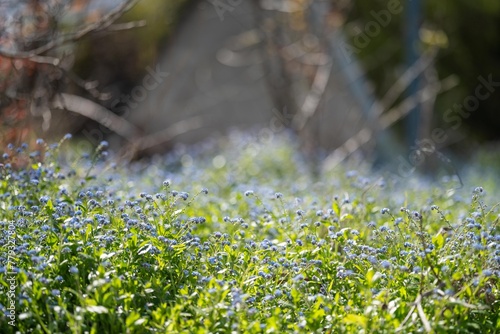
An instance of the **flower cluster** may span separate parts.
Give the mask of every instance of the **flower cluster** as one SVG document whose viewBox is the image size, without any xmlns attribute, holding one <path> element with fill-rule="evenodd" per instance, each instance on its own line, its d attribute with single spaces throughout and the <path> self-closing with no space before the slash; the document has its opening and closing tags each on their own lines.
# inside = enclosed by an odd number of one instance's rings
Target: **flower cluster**
<svg viewBox="0 0 500 334">
<path fill-rule="evenodd" d="M 91 331 L 95 328 L 109 328 L 114 332 L 225 332 L 238 331 L 301 332 L 416 332 L 426 330 L 422 318 L 443 332 L 466 328 L 494 329 L 500 295 L 500 238 L 498 209 L 487 195 L 495 189 L 476 187 L 451 194 L 446 190 L 423 185 L 401 190 L 400 182 L 363 169 L 328 172 L 318 175 L 308 170 L 308 162 L 302 160 L 284 137 L 260 146 L 235 136 L 228 147 L 179 148 L 152 163 L 138 162 L 118 169 L 104 152 L 109 144 L 102 142 L 94 153 L 73 159 L 71 150 L 62 150 L 61 143 L 51 146 L 40 140 L 37 144 L 45 147 L 42 160 L 23 146 L 6 148 L 0 170 L 0 195 L 3 201 L 0 216 L 0 272 L 7 273 L 9 249 L 15 257 L 15 265 L 8 268 L 16 275 L 15 308 L 22 317 L 17 324 L 19 331 L 26 332 L 44 329 L 56 332 Z M 32 162 L 25 168 L 12 168 L 12 152 L 23 155 Z M 7 294 L 0 294 L 0 311 L 7 314 Z M 226 164 L 214 163 L 213 156 L 222 157 Z M 9 332 L 9 328 L 0 323 L 0 332 Z M 9 225 L 15 226 L 15 232 L 9 233 Z M 181 167 L 178 161 L 191 161 Z M 0 283 L 7 285 L 3 274 Z"/>
</svg>

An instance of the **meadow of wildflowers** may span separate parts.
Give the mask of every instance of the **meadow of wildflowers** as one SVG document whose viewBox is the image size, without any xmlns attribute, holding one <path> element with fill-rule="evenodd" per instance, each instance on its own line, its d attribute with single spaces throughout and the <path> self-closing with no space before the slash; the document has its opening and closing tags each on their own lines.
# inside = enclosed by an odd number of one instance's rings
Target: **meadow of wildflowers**
<svg viewBox="0 0 500 334">
<path fill-rule="evenodd" d="M 307 159 L 300 155 L 289 137 L 277 137 L 263 145 L 242 135 L 224 142 L 177 148 L 169 155 L 154 157 L 148 161 L 123 165 L 107 153 L 105 141 L 94 151 L 80 156 L 71 150 L 71 141 L 50 145 L 39 139 L 34 148 L 6 146 L 0 159 L 0 333 L 333 333 L 492 333 L 500 331 L 499 307 L 500 299 L 500 208 L 493 179 L 473 175 L 458 189 L 453 178 L 435 183 L 416 177 L 403 179 L 368 169 L 362 165 L 348 164 L 330 172 L 312 172 Z"/>
</svg>

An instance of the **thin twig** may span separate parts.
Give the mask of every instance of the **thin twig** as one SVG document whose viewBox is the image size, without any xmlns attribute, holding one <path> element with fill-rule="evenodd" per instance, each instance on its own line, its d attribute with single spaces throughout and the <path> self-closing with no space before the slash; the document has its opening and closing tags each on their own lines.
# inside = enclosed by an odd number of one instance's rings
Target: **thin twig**
<svg viewBox="0 0 500 334">
<path fill-rule="evenodd" d="M 171 140 L 175 137 L 185 133 L 192 130 L 199 129 L 203 124 L 203 118 L 200 116 L 193 116 L 195 117 L 188 118 L 178 122 L 161 131 L 139 138 L 137 145 L 137 151 L 143 151 Z"/>
<path fill-rule="evenodd" d="M 433 96 L 449 90 L 457 85 L 457 80 L 453 75 L 441 81 L 428 86 L 420 90 L 415 96 L 411 96 L 407 98 L 400 104 L 398 106 L 391 109 L 380 117 L 380 131 L 384 130 L 400 119 L 407 115 L 416 105 L 429 99 Z M 365 127 L 350 138 L 342 145 L 333 151 L 325 160 L 325 168 L 329 169 L 333 168 L 346 159 L 350 155 L 356 151 L 369 141 L 372 137 L 373 133 L 369 127 Z"/>
<path fill-rule="evenodd" d="M 110 26 L 106 29 L 106 32 L 115 32 L 119 31 L 135 29 L 136 28 L 145 27 L 147 24 L 146 20 L 141 20 L 139 21 L 134 21 L 128 22 L 126 23 L 114 24 Z"/>
<path fill-rule="evenodd" d="M 76 113 L 93 120 L 109 129 L 124 138 L 131 143 L 132 156 L 139 152 L 143 151 L 170 141 L 174 138 L 185 133 L 202 127 L 203 123 L 203 118 L 199 116 L 192 117 L 178 122 L 171 125 L 166 129 L 144 136 L 140 136 L 140 129 L 135 125 L 100 105 L 92 101 L 82 97 L 65 93 L 61 93 L 54 98 L 51 107 L 70 111 Z"/>
<path fill-rule="evenodd" d="M 298 131 L 302 130 L 307 123 L 307 122 L 317 111 L 317 109 L 324 93 L 330 77 L 332 69 L 333 63 L 329 61 L 329 63 L 318 67 L 311 88 L 308 93 L 301 108 L 297 114 L 293 117 L 294 128 Z"/>
<path fill-rule="evenodd" d="M 395 331 L 395 332 L 399 332 L 403 330 L 406 323 L 410 318 L 416 308 L 416 307 L 415 303 L 411 308 L 407 315 L 400 325 Z M 417 298 L 418 298 L 421 296 L 419 295 Z"/>
<path fill-rule="evenodd" d="M 433 330 L 432 329 L 421 304 L 421 296 L 419 295 L 416 302 L 417 304 L 416 303 L 417 312 L 424 326 L 425 331 L 428 333 L 429 333 Z"/>
<path fill-rule="evenodd" d="M 39 56 L 42 54 L 66 44 L 70 42 L 74 42 L 86 36 L 91 33 L 104 30 L 109 27 L 126 12 L 130 10 L 139 0 L 125 0 L 122 4 L 99 20 L 93 23 L 83 27 L 80 27 L 73 32 L 62 37 L 54 39 L 47 43 L 34 49 L 26 51 L 13 51 L 0 48 L 0 56 L 7 58 L 18 59 L 28 59 L 34 62 L 44 63 L 58 66 L 60 59 L 53 57 Z"/>
<path fill-rule="evenodd" d="M 376 117 L 380 116 L 383 112 L 393 105 L 394 103 L 401 95 L 411 84 L 414 80 L 417 77 L 427 69 L 431 65 L 435 58 L 436 54 L 436 50 L 432 49 L 431 51 L 419 58 L 420 59 L 407 69 L 400 77 L 389 89 L 380 102 L 373 105 L 370 110 L 369 114 L 373 113 Z"/>
<path fill-rule="evenodd" d="M 131 139 L 137 136 L 139 132 L 137 127 L 125 119 L 115 114 L 102 106 L 92 101 L 82 97 L 66 93 L 62 93 L 57 95 L 52 102 L 54 108 L 63 109 L 74 112 L 91 119 L 99 123 L 108 128 L 117 134 L 127 139 Z"/>
</svg>

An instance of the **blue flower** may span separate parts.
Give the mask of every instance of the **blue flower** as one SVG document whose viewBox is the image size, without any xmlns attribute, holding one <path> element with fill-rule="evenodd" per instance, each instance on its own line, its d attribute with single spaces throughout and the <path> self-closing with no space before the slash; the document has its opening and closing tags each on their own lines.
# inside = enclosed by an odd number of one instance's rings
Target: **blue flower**
<svg viewBox="0 0 500 334">
<path fill-rule="evenodd" d="M 385 260 L 384 260 L 382 261 L 381 261 L 380 265 L 385 269 L 390 269 L 392 265 L 391 264 L 389 261 Z"/>
<path fill-rule="evenodd" d="M 301 274 L 299 274 L 295 276 L 292 280 L 295 282 L 301 281 L 304 280 L 304 276 Z"/>
<path fill-rule="evenodd" d="M 492 270 L 486 269 L 482 271 L 483 276 L 488 277 L 493 275 L 493 272 L 491 271 Z"/>
</svg>

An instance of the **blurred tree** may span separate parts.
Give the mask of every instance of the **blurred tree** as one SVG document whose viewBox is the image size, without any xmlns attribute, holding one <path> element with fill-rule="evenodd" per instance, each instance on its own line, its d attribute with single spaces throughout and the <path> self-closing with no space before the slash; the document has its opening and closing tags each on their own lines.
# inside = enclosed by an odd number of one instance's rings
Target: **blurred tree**
<svg viewBox="0 0 500 334">
<path fill-rule="evenodd" d="M 434 68 L 437 78 L 445 78 L 451 75 L 458 77 L 459 83 L 456 87 L 436 97 L 430 122 L 426 122 L 427 129 L 420 133 L 420 137 L 436 127 L 442 127 L 448 130 L 449 126 L 443 118 L 445 112 L 456 104 L 462 104 L 466 97 L 474 94 L 480 76 L 486 77 L 491 74 L 496 82 L 500 81 L 500 2 L 493 0 L 484 0 L 480 1 L 466 0 L 461 1 L 445 0 L 441 1 L 424 1 L 418 47 L 422 50 L 436 45 L 440 50 L 430 69 Z M 404 71 L 404 35 L 406 22 L 403 15 L 394 15 L 387 26 L 380 30 L 365 47 L 359 49 L 358 55 L 371 81 L 375 83 L 376 96 L 382 97 Z M 464 148 L 462 140 L 465 136 L 479 141 L 500 139 L 498 128 L 500 117 L 497 110 L 500 105 L 500 94 L 491 94 L 468 119 L 465 119 L 457 131 L 448 131 L 449 137 L 448 144 L 460 143 L 460 147 Z M 366 28 L 368 23 L 375 19 L 373 14 L 387 8 L 389 1 L 376 1 L 358 0 L 347 13 L 346 31 L 350 37 L 351 44 L 355 45 L 356 39 Z M 401 0 L 401 6 L 407 6 L 410 2 Z M 422 115 L 421 120 L 424 121 L 426 115 Z M 427 82 L 424 78 L 422 86 Z"/>
<path fill-rule="evenodd" d="M 384 130 L 403 120 L 414 105 L 422 104 L 420 137 L 427 136 L 434 127 L 447 125 L 443 114 L 456 103 L 462 103 L 467 96 L 474 93 L 480 74 L 500 82 L 500 4 L 497 0 L 425 2 L 418 32 L 418 48 L 422 56 L 413 69 L 405 65 L 404 40 L 405 22 L 402 10 L 394 11 L 385 23 L 379 14 L 395 6 L 404 10 L 409 3 L 405 0 L 308 0 L 254 0 L 259 27 L 258 32 L 262 44 L 268 84 L 276 109 L 286 114 L 283 118 L 304 140 L 305 145 L 311 148 L 322 146 L 332 149 L 339 146 L 334 156 L 345 157 L 363 147 L 374 150 L 374 137 L 383 149 L 392 152 L 395 140 L 388 139 Z M 104 118 L 117 120 L 108 124 L 111 130 L 123 136 L 135 136 L 137 129 L 131 124 L 110 115 L 110 111 L 119 112 L 116 103 L 142 79 L 148 66 L 154 64 L 183 14 L 203 0 L 144 0 L 132 7 L 137 1 L 46 0 L 0 1 L 0 22 L 4 27 L 0 32 L 0 109 L 2 136 L 15 137 L 12 127 L 17 125 L 19 137 L 29 132 L 29 119 L 34 115 L 43 120 L 43 129 L 58 129 L 54 109 L 70 109 L 98 122 Z M 462 134 L 472 130 L 477 139 L 486 140 L 498 137 L 500 94 L 491 94 L 457 131 L 448 131 L 449 143 L 459 142 Z M 338 101 L 329 100 L 327 91 L 344 89 L 333 84 L 335 80 L 344 82 L 364 115 L 352 118 L 353 112 Z M 417 96 L 404 95 L 415 74 L 422 77 Z M 318 137 L 327 131 L 338 136 L 345 142 L 325 142 Z M 335 127 L 324 116 L 333 110 L 343 110 L 342 117 L 336 114 Z M 459 76 L 460 82 L 455 88 L 449 78 L 453 75 Z M 363 78 L 365 71 L 373 85 L 368 85 Z M 147 19 L 148 25 L 139 29 L 129 29 L 145 25 L 142 19 Z M 396 126 L 402 138 L 404 127 Z M 359 70 L 358 57 L 364 69 Z"/>
<path fill-rule="evenodd" d="M 72 73 L 74 43 L 91 34 L 124 27 L 116 27 L 113 23 L 135 4 L 136 0 L 130 0 L 122 3 L 108 12 L 97 15 L 89 22 L 87 16 L 79 26 L 73 18 L 68 25 L 68 16 L 76 15 L 89 5 L 85 0 L 61 1 L 28 0 L 19 2 L 9 1 L 0 3 L 3 8 L 1 20 L 3 26 L 0 37 L 0 62 L 2 70 L 0 74 L 0 114 L 3 121 L 0 126 L 2 136 L 1 141 L 15 142 L 29 140 L 28 135 L 33 132 L 30 121 L 33 115 L 43 117 L 43 128 L 47 129 L 50 125 L 51 113 L 55 100 L 60 98 L 70 80 L 80 83 Z M 134 26 L 133 24 L 123 28 L 128 29 Z"/>
</svg>

